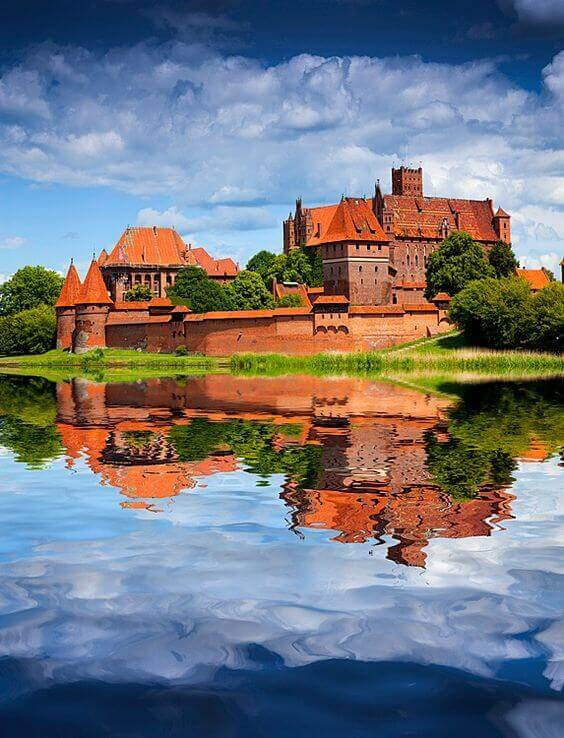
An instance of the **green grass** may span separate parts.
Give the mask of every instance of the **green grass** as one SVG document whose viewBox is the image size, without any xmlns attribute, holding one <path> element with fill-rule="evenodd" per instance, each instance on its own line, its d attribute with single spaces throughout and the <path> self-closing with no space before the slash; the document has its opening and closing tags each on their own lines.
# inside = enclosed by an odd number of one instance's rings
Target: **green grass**
<svg viewBox="0 0 564 738">
<path fill-rule="evenodd" d="M 0 369 L 12 367 L 59 367 L 70 368 L 99 367 L 103 368 L 112 367 L 133 367 L 137 366 L 212 369 L 217 369 L 219 362 L 216 358 L 201 356 L 178 356 L 174 354 L 165 354 L 116 349 L 105 349 L 92 351 L 84 354 L 78 355 L 59 350 L 53 350 L 44 354 L 8 357 L 0 357 Z"/>
<path fill-rule="evenodd" d="M 497 351 L 467 346 L 459 333 L 451 333 L 440 337 L 425 339 L 378 351 L 343 354 L 320 354 L 303 357 L 289 356 L 278 354 L 242 354 L 231 356 L 230 365 L 231 370 L 238 373 L 277 375 L 289 373 L 310 373 L 322 375 L 339 374 L 368 374 L 424 372 L 439 372 L 471 375 L 520 376 L 564 376 L 564 356 L 555 354 L 521 351 Z"/>
</svg>

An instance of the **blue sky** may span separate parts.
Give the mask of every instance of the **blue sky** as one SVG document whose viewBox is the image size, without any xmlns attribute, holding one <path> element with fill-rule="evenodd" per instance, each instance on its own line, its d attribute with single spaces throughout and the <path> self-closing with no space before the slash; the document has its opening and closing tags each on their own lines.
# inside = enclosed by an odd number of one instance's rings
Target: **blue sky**
<svg viewBox="0 0 564 738">
<path fill-rule="evenodd" d="M 391 165 L 401 161 L 424 165 L 426 194 L 491 198 L 513 215 L 514 247 L 526 265 L 555 267 L 564 252 L 564 43 L 564 4 L 562 0 L 422 1 L 350 0 L 199 2 L 23 0 L 2 3 L 0 36 L 0 280 L 25 263 L 42 263 L 63 271 L 71 255 L 83 269 L 94 251 L 113 246 L 126 224 L 172 224 L 190 241 L 243 263 L 259 248 L 281 249 L 281 221 L 300 194 L 308 205 L 334 201 L 342 194 L 369 194 L 377 177 L 388 191 Z"/>
</svg>

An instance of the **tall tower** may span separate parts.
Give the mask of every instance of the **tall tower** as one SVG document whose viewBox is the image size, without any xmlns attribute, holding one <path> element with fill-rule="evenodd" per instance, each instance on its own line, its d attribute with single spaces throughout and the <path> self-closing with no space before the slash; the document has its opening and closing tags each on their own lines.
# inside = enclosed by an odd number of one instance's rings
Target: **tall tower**
<svg viewBox="0 0 564 738">
<path fill-rule="evenodd" d="M 500 240 L 508 244 L 511 242 L 510 221 L 510 216 L 500 207 L 499 207 L 493 218 L 493 227 L 496 234 Z"/>
<path fill-rule="evenodd" d="M 109 296 L 97 260 L 93 259 L 76 303 L 76 326 L 73 337 L 73 352 L 79 354 L 97 348 L 106 348 L 105 329 L 109 312 L 113 303 Z"/>
<path fill-rule="evenodd" d="M 72 336 L 75 328 L 76 308 L 76 302 L 81 292 L 81 281 L 75 268 L 72 259 L 59 297 L 55 306 L 57 320 L 56 349 L 67 350 L 72 348 Z"/>
<path fill-rule="evenodd" d="M 419 197 L 423 197 L 423 172 L 421 167 L 417 168 L 409 168 L 402 166 L 398 169 L 392 167 L 392 195 Z"/>
</svg>

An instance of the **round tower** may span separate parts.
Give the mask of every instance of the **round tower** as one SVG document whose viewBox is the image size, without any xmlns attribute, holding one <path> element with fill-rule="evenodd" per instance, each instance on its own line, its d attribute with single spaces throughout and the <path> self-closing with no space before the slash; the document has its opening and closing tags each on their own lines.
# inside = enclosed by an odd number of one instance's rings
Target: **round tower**
<svg viewBox="0 0 564 738">
<path fill-rule="evenodd" d="M 79 354 L 98 348 L 106 348 L 106 325 L 110 309 L 113 304 L 109 296 L 97 260 L 93 259 L 76 303 L 76 311 L 75 328 L 73 336 L 73 352 Z"/>
<path fill-rule="evenodd" d="M 61 292 L 55 307 L 57 319 L 56 348 L 63 350 L 68 350 L 72 348 L 72 336 L 75 328 L 76 308 L 76 302 L 80 295 L 82 286 L 77 272 L 71 258 L 71 261 Z"/>
</svg>

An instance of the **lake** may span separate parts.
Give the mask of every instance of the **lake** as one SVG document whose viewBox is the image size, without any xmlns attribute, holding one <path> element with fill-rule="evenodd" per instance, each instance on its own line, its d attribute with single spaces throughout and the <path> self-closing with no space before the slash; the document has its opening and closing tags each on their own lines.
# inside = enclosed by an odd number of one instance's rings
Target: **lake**
<svg viewBox="0 0 564 738">
<path fill-rule="evenodd" d="M 561 737 L 564 718 L 563 468 L 558 453 L 564 442 L 561 381 L 523 382 L 432 380 L 419 377 L 382 380 L 301 376 L 259 378 L 218 374 L 114 383 L 78 378 L 56 383 L 40 378 L 0 377 L 0 735 L 41 738 L 157 737 L 400 736 L 516 736 Z"/>
</svg>

